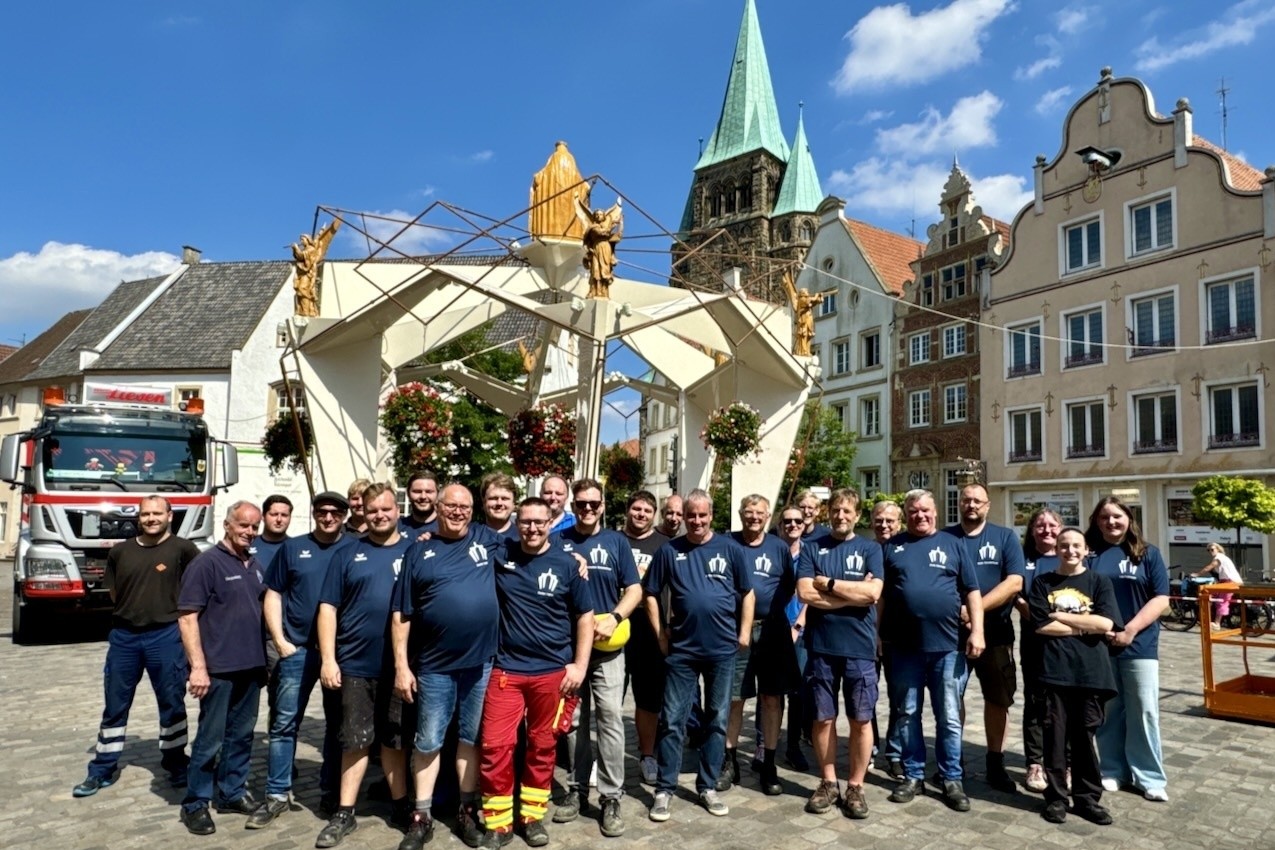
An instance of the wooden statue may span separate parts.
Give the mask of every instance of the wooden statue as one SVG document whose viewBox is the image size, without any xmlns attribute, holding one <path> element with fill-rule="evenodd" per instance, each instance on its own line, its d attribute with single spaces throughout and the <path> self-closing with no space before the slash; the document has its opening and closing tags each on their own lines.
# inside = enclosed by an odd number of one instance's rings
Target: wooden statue
<svg viewBox="0 0 1275 850">
<path fill-rule="evenodd" d="M 835 288 L 816 293 L 796 288 L 790 268 L 783 273 L 782 282 L 794 312 L 794 329 L 793 354 L 799 356 L 811 356 L 811 344 L 814 337 L 814 308 L 825 296 L 836 293 Z"/>
<path fill-rule="evenodd" d="M 584 234 L 584 228 L 575 215 L 573 193 L 582 193 L 587 204 L 590 189 L 584 182 L 573 156 L 568 150 L 565 142 L 558 141 L 553 152 L 542 169 L 534 175 L 530 195 L 530 232 L 533 237 L 567 238 L 582 241 Z"/>
<path fill-rule="evenodd" d="M 589 273 L 589 288 L 587 298 L 609 298 L 609 288 L 614 279 L 614 269 L 616 264 L 615 247 L 622 239 L 623 229 L 623 219 L 620 199 L 608 210 L 590 210 L 586 202 L 578 194 L 574 196 L 576 207 L 576 215 L 584 228 L 585 253 L 582 264 Z"/>
<path fill-rule="evenodd" d="M 299 245 L 295 243 L 291 246 L 294 259 L 295 272 L 294 292 L 294 312 L 296 316 L 315 317 L 319 316 L 317 282 L 319 267 L 340 224 L 339 220 L 334 219 L 322 228 L 316 238 L 301 233 Z"/>
</svg>

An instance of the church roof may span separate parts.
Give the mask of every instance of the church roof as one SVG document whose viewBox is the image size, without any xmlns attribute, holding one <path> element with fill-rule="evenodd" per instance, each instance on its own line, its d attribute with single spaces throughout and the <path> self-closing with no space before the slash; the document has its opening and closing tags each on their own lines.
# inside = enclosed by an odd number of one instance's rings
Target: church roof
<svg viewBox="0 0 1275 850">
<path fill-rule="evenodd" d="M 804 130 L 804 119 L 800 115 L 788 165 L 784 174 L 775 207 L 771 214 L 775 217 L 796 212 L 814 212 L 824 199 Z"/>
<path fill-rule="evenodd" d="M 781 127 L 754 0 L 746 0 L 725 97 L 716 127 L 695 168 L 699 170 L 756 150 L 766 150 L 782 161 L 787 161 L 789 152 Z"/>
</svg>

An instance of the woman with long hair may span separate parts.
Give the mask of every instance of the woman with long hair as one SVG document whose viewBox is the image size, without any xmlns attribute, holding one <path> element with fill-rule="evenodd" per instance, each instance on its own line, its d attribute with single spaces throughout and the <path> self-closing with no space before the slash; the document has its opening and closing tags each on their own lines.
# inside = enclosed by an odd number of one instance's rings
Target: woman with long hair
<svg viewBox="0 0 1275 850">
<path fill-rule="evenodd" d="M 1211 576 L 1217 581 L 1243 585 L 1243 579 L 1231 558 L 1227 555 L 1224 546 L 1215 542 L 1211 542 L 1205 547 L 1212 560 L 1199 571 L 1191 574 L 1196 577 Z M 1214 605 L 1212 613 L 1211 628 L 1216 629 L 1221 628 L 1222 619 L 1230 613 L 1230 606 L 1234 593 L 1218 593 L 1213 595 Z"/>
<path fill-rule="evenodd" d="M 1107 635 L 1117 694 L 1107 705 L 1106 718 L 1097 735 L 1104 789 L 1116 790 L 1123 784 L 1133 784 L 1148 800 L 1167 803 L 1167 780 L 1162 757 L 1159 721 L 1159 683 L 1158 654 L 1159 620 L 1169 603 L 1169 576 L 1159 549 L 1147 543 L 1129 508 L 1115 495 L 1101 499 L 1090 516 L 1086 539 L 1093 554 L 1093 571 L 1112 580 L 1124 629 Z"/>
<path fill-rule="evenodd" d="M 1028 520 L 1023 542 L 1026 572 L 1023 590 L 1016 604 L 1024 625 L 1021 629 L 1020 656 L 1024 689 L 1023 722 L 1024 755 L 1027 767 L 1025 787 L 1034 792 L 1042 792 L 1047 788 L 1047 782 L 1043 766 L 1044 746 L 1044 695 L 1040 681 L 1043 650 L 1041 639 L 1030 626 L 1030 617 L 1026 600 L 1035 577 L 1057 571 L 1059 560 L 1056 550 L 1057 538 L 1063 526 L 1060 516 L 1048 507 L 1035 510 Z"/>
</svg>

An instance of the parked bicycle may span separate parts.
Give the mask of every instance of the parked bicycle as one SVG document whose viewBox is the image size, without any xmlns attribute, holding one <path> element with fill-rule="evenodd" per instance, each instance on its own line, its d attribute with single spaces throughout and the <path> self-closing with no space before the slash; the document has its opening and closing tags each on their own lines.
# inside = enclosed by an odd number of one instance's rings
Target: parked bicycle
<svg viewBox="0 0 1275 850">
<path fill-rule="evenodd" d="M 1170 598 L 1169 605 L 1161 619 L 1162 625 L 1169 630 L 1178 631 L 1187 631 L 1199 624 L 1199 611 L 1198 590 L 1199 586 L 1213 583 L 1215 579 L 1208 577 L 1195 577 L 1186 572 L 1187 568 L 1181 565 L 1175 565 L 1170 568 L 1170 574 L 1178 571 L 1178 578 L 1170 580 Z"/>
</svg>

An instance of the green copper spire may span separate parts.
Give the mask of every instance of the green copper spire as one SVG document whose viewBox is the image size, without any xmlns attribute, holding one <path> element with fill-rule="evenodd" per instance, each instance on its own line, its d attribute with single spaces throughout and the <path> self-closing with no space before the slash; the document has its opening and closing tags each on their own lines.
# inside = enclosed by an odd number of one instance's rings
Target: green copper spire
<svg viewBox="0 0 1275 850">
<path fill-rule="evenodd" d="M 718 123 L 695 168 L 701 169 L 759 149 L 767 150 L 782 161 L 787 161 L 789 152 L 780 124 L 769 70 L 754 1 L 746 0 L 729 79 Z"/>
<path fill-rule="evenodd" d="M 776 204 L 771 214 L 775 217 L 796 212 L 813 213 L 824 198 L 804 130 L 804 116 L 799 111 L 799 119 L 790 157 L 783 177 Z"/>
</svg>

